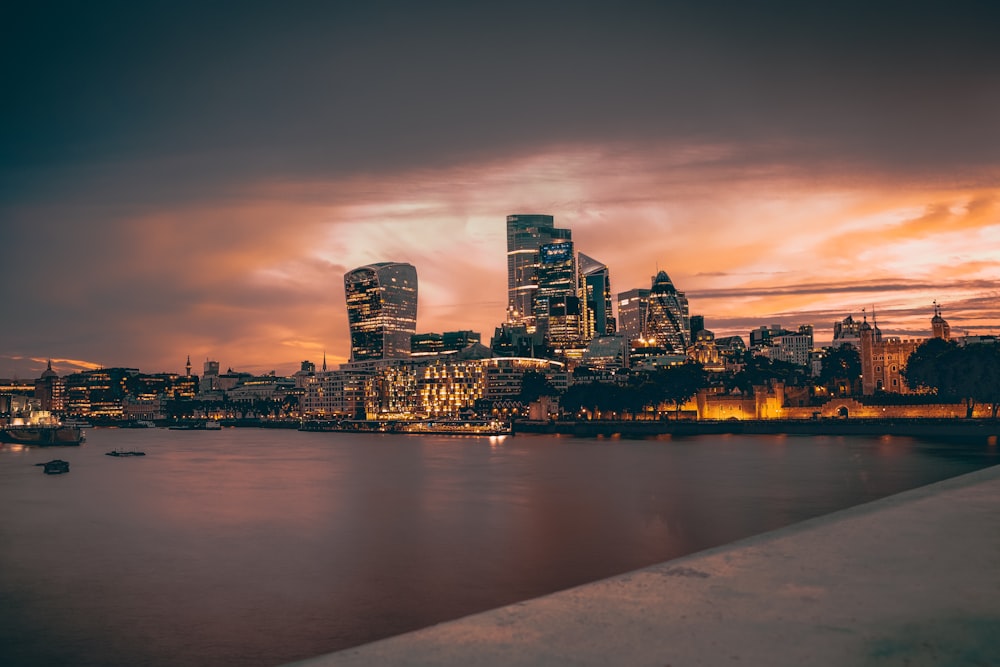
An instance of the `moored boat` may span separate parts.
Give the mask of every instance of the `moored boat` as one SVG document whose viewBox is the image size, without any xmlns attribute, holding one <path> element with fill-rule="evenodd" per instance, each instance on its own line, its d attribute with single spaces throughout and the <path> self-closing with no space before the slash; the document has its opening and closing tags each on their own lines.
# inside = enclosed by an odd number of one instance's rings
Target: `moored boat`
<svg viewBox="0 0 1000 667">
<path fill-rule="evenodd" d="M 82 430 L 76 427 L 33 425 L 12 425 L 0 428 L 0 442 L 14 443 L 26 445 L 47 446 L 68 446 L 79 445 L 85 439 Z"/>
<path fill-rule="evenodd" d="M 134 450 L 113 450 L 105 453 L 106 455 L 116 457 L 126 457 L 141 456 L 145 456 L 145 452 Z"/>
</svg>

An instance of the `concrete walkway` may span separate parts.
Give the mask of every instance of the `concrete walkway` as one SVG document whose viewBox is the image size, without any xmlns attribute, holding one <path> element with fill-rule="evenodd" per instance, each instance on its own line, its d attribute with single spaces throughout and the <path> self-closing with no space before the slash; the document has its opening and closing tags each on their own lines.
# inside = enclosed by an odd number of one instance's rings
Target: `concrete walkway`
<svg viewBox="0 0 1000 667">
<path fill-rule="evenodd" d="M 693 665 L 787 665 L 1000 666 L 1000 465 L 734 543 L 588 585 L 295 664 L 310 667 L 365 665 L 637 665 L 683 667 Z"/>
</svg>

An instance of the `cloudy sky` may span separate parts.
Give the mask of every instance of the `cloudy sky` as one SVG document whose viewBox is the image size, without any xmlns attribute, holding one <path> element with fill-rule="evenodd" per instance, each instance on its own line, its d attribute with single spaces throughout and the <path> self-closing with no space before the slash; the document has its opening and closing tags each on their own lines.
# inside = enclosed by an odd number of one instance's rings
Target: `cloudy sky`
<svg viewBox="0 0 1000 667">
<path fill-rule="evenodd" d="M 610 265 L 615 292 L 648 285 L 657 268 L 666 270 L 717 335 L 744 333 L 759 325 L 813 323 L 819 340 L 830 339 L 833 322 L 874 306 L 884 332 L 926 336 L 934 299 L 957 332 L 1000 333 L 1000 11 L 986 3 L 798 2 L 472 2 L 62 3 L 5 3 L 0 12 L 0 377 L 36 377 L 49 357 L 61 373 L 101 365 L 179 372 L 188 353 L 197 370 L 207 357 L 239 370 L 292 372 L 303 359 L 343 362 L 349 351 L 342 274 L 369 261 L 411 261 L 419 274 L 418 331 L 478 329 L 487 339 L 503 318 L 506 296 L 504 219 L 510 213 L 547 213 L 572 230 L 577 249 Z"/>
</svg>

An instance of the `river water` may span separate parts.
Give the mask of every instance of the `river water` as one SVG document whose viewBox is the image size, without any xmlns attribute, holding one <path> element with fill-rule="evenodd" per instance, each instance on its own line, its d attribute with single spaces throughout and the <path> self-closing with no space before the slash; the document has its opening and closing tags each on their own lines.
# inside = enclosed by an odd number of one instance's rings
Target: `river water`
<svg viewBox="0 0 1000 667">
<path fill-rule="evenodd" d="M 617 574 L 1000 462 L 996 447 L 925 442 L 907 438 L 745 436 L 705 436 L 669 440 L 596 440 L 524 435 L 506 438 L 322 433 L 256 429 L 193 431 L 92 429 L 81 448 L 0 448 L 0 664 L 10 667 L 45 665 L 118 666 L 275 665 L 354 645 Z M 33 464 L 57 458 L 71 462 L 71 473 L 49 477 Z M 111 449 L 143 449 L 145 457 L 105 457 Z"/>
</svg>

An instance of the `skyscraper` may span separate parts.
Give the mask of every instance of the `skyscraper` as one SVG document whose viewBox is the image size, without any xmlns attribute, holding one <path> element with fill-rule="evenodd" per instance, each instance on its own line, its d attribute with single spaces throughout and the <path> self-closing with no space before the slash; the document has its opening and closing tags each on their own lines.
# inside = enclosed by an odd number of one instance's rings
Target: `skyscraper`
<svg viewBox="0 0 1000 667">
<path fill-rule="evenodd" d="M 524 324 L 530 334 L 535 328 L 535 294 L 538 288 L 539 249 L 542 245 L 571 240 L 571 230 L 555 228 L 553 216 L 532 214 L 508 215 L 506 220 L 507 232 L 508 303 L 507 310 L 507 321 L 514 324 Z"/>
<path fill-rule="evenodd" d="M 579 276 L 572 241 L 562 241 L 543 245 L 539 249 L 539 260 L 537 272 L 537 286 L 533 306 L 536 328 L 543 333 L 547 342 L 558 346 L 580 342 L 582 320 L 579 293 Z"/>
<path fill-rule="evenodd" d="M 351 361 L 358 361 L 409 357 L 411 338 L 416 329 L 417 299 L 417 277 L 415 268 L 408 263 L 382 262 L 357 268 L 344 275 L 345 291 L 351 338 Z"/>
<path fill-rule="evenodd" d="M 691 339 L 690 332 L 688 300 L 683 292 L 678 292 L 666 272 L 660 271 L 653 279 L 650 291 L 648 309 L 646 317 L 645 332 L 646 338 L 655 340 L 656 344 L 669 353 L 684 354 Z"/>
<path fill-rule="evenodd" d="M 637 338 L 645 334 L 645 326 L 650 294 L 650 289 L 634 289 L 618 294 L 618 329 L 630 339 Z"/>
<path fill-rule="evenodd" d="M 616 328 L 612 303 L 609 270 L 605 264 L 582 253 L 578 254 L 578 264 L 580 276 L 580 286 L 585 307 L 584 314 L 583 336 L 585 340 L 615 333 Z"/>
</svg>

